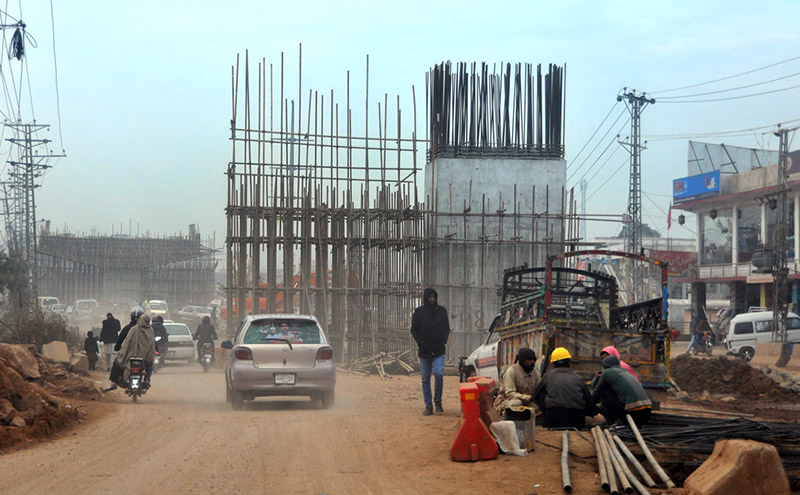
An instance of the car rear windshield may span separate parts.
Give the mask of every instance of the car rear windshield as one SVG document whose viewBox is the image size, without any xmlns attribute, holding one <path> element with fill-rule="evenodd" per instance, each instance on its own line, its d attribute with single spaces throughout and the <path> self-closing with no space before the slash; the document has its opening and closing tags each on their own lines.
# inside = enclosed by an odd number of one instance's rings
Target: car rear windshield
<svg viewBox="0 0 800 495">
<path fill-rule="evenodd" d="M 161 310 L 166 311 L 167 309 L 167 305 L 162 303 L 150 303 L 148 307 L 152 310 Z"/>
<path fill-rule="evenodd" d="M 169 336 L 186 336 L 191 335 L 189 329 L 185 325 L 179 324 L 164 324 L 165 327 Z"/>
<path fill-rule="evenodd" d="M 320 329 L 314 320 L 305 320 L 291 319 L 287 320 L 275 319 L 263 319 L 261 320 L 254 320 L 249 326 L 243 339 L 243 344 L 271 344 L 269 343 L 282 344 L 287 340 L 292 343 L 313 344 L 323 343 Z"/>
</svg>

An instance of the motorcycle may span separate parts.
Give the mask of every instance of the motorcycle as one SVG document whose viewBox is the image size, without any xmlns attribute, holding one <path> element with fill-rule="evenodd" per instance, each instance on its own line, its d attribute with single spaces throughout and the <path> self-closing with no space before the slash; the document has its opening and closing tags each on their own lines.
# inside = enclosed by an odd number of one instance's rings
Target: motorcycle
<svg viewBox="0 0 800 495">
<path fill-rule="evenodd" d="M 133 403 L 137 402 L 139 397 L 145 393 L 149 387 L 147 383 L 145 383 L 145 373 L 146 375 L 144 360 L 140 358 L 130 358 L 130 373 L 129 380 L 126 387 L 126 394 L 131 396 Z"/>
<path fill-rule="evenodd" d="M 203 368 L 203 373 L 208 373 L 209 369 L 213 366 L 214 362 L 214 348 L 212 343 L 207 342 L 202 345 L 201 350 L 201 364 Z"/>
<path fill-rule="evenodd" d="M 153 373 L 160 372 L 164 365 L 164 360 L 165 356 L 163 350 L 163 346 L 161 345 L 162 337 L 160 336 L 155 337 L 156 347 L 156 354 L 154 360 Z"/>
<path fill-rule="evenodd" d="M 711 356 L 713 347 L 711 339 L 711 332 L 705 331 L 702 335 L 697 344 L 692 349 L 693 354 L 696 355 L 703 353 L 707 355 L 707 356 Z"/>
</svg>

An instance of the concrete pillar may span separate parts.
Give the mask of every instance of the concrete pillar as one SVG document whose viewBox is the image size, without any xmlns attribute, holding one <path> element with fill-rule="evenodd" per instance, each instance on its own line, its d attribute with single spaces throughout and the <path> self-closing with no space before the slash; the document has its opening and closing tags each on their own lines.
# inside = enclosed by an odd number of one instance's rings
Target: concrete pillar
<svg viewBox="0 0 800 495">
<path fill-rule="evenodd" d="M 747 312 L 747 301 L 746 294 L 747 284 L 743 281 L 736 281 L 730 283 L 731 296 L 730 297 L 731 307 L 733 315 L 743 314 Z"/>
<path fill-rule="evenodd" d="M 691 287 L 691 309 L 693 314 L 695 313 L 699 315 L 703 314 L 703 308 L 706 304 L 706 282 L 692 282 Z"/>
</svg>

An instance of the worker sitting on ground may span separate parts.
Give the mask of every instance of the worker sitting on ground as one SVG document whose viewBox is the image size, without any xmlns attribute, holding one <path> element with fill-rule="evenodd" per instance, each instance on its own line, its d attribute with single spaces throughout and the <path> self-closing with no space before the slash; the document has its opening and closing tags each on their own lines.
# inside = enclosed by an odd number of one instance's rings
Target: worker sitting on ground
<svg viewBox="0 0 800 495">
<path fill-rule="evenodd" d="M 529 348 L 523 347 L 518 350 L 514 364 L 507 368 L 503 376 L 495 403 L 495 407 L 502 416 L 510 408 L 525 407 L 532 406 L 532 396 L 541 379 L 539 372 L 535 369 L 536 357 L 535 352 Z"/>
<path fill-rule="evenodd" d="M 593 403 L 601 402 L 601 412 L 609 425 L 615 422 L 625 423 L 625 415 L 629 413 L 638 426 L 644 424 L 650 416 L 652 404 L 641 384 L 629 373 L 620 367 L 618 358 L 614 356 L 607 356 L 602 360 L 603 372 L 594 384 L 592 393 Z"/>
<path fill-rule="evenodd" d="M 577 374 L 570 370 L 571 356 L 567 349 L 559 347 L 552 351 L 550 359 L 551 369 L 545 373 L 534 394 L 534 400 L 543 412 L 543 426 L 550 428 L 583 428 L 585 424 L 585 415 L 592 416 L 597 414 L 598 410 L 585 383 Z"/>
<path fill-rule="evenodd" d="M 629 372 L 632 376 L 638 380 L 638 377 L 630 365 L 629 365 L 622 360 L 618 351 L 614 346 L 607 346 L 601 350 L 600 355 L 601 360 L 607 356 L 611 355 L 617 358 L 619 362 L 620 367 Z"/>
</svg>

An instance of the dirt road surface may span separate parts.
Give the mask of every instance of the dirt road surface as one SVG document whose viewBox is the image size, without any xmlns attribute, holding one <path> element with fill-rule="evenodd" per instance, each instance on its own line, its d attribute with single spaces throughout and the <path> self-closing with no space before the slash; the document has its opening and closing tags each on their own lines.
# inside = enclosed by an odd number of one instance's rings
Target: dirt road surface
<svg viewBox="0 0 800 495">
<path fill-rule="evenodd" d="M 498 460 L 474 463 L 458 463 L 449 461 L 449 448 L 458 427 L 460 415 L 456 377 L 445 377 L 445 414 L 423 418 L 418 376 L 387 379 L 339 374 L 335 408 L 323 411 L 307 399 L 261 399 L 245 404 L 244 411 L 232 411 L 225 401 L 223 372 L 202 373 L 198 366 L 171 366 L 153 378 L 154 388 L 135 405 L 121 391 L 112 392 L 111 403 L 98 406 L 110 410 L 52 441 L 0 455 L 1 492 L 19 494 L 151 493 L 268 494 L 473 494 L 477 493 L 532 494 L 561 494 L 560 453 L 560 432 L 537 431 L 537 450 L 526 457 L 501 456 Z M 572 478 L 574 493 L 601 493 L 593 466 L 593 446 L 573 432 Z M 93 372 L 98 382 L 104 378 L 102 372 Z"/>
</svg>

